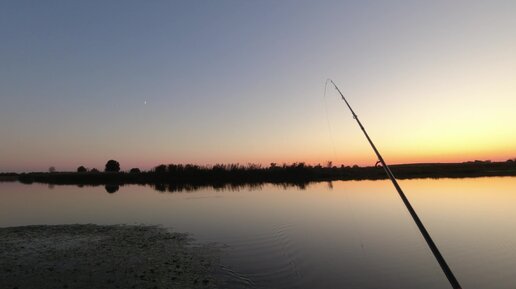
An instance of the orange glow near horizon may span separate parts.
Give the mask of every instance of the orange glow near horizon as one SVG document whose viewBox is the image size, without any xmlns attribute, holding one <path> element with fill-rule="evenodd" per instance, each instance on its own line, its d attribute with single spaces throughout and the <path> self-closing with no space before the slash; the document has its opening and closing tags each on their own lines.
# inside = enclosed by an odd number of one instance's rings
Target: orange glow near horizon
<svg viewBox="0 0 516 289">
<path fill-rule="evenodd" d="M 156 151 L 150 154 L 131 154 L 119 153 L 112 155 L 106 154 L 102 157 L 85 155 L 80 160 L 72 156 L 48 154 L 54 161 L 32 162 L 16 162 L 20 167 L 14 167 L 11 171 L 30 171 L 24 167 L 33 167 L 32 171 L 47 171 L 50 166 L 54 166 L 59 170 L 74 170 L 81 165 L 91 168 L 103 169 L 105 162 L 110 159 L 115 159 L 120 162 L 123 170 L 127 170 L 133 167 L 138 167 L 142 169 L 150 169 L 160 164 L 180 163 L 184 164 L 188 163 L 202 165 L 237 163 L 245 165 L 251 163 L 269 166 L 271 162 L 279 165 L 300 162 L 312 165 L 326 165 L 329 160 L 336 166 L 344 165 L 349 166 L 357 165 L 362 166 L 373 166 L 377 159 L 368 143 L 360 139 L 356 144 L 351 142 L 343 148 L 338 146 L 335 149 L 324 143 L 305 146 L 297 146 L 289 150 L 287 146 L 283 148 L 257 151 L 248 155 L 244 152 L 232 153 L 228 152 L 218 153 L 207 151 L 193 156 L 185 154 L 182 158 L 173 152 Z M 452 142 L 449 137 L 448 142 L 441 144 L 427 143 L 423 140 L 402 141 L 402 145 L 396 146 L 397 140 L 388 140 L 384 139 L 374 140 L 380 152 L 388 164 L 425 163 L 457 163 L 478 160 L 505 161 L 516 157 L 512 145 L 505 145 L 495 139 L 488 139 L 466 146 L 458 141 Z"/>
</svg>

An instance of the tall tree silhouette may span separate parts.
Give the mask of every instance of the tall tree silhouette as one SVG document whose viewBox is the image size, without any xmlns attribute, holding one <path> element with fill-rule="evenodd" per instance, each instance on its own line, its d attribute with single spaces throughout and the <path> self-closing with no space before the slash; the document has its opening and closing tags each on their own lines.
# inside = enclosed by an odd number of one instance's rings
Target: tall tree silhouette
<svg viewBox="0 0 516 289">
<path fill-rule="evenodd" d="M 110 160 L 106 163 L 105 168 L 105 172 L 119 172 L 120 170 L 120 163 L 115 160 Z"/>
</svg>

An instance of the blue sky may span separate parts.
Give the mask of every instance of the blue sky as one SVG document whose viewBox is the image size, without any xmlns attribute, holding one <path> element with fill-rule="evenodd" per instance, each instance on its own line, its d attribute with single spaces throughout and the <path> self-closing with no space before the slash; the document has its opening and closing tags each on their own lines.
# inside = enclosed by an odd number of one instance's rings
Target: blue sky
<svg viewBox="0 0 516 289">
<path fill-rule="evenodd" d="M 376 161 L 345 108 L 332 91 L 323 100 L 324 82 L 329 76 L 339 83 L 365 124 L 394 162 L 459 161 L 474 158 L 504 159 L 515 155 L 514 117 L 511 111 L 515 106 L 516 25 L 514 1 L 124 1 L 1 1 L 0 6 L 0 130 L 1 136 L 0 170 L 46 170 L 50 165 L 62 169 L 73 169 L 79 165 L 101 168 L 107 159 L 117 158 L 125 169 L 134 166 L 148 168 L 159 163 L 186 162 L 209 164 L 220 162 L 260 163 L 301 161 L 370 164 Z"/>
</svg>

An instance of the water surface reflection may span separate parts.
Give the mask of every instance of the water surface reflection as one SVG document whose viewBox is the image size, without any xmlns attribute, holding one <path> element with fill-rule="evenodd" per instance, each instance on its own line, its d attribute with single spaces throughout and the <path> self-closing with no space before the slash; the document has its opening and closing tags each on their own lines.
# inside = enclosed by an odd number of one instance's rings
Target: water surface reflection
<svg viewBox="0 0 516 289">
<path fill-rule="evenodd" d="M 189 232 L 200 242 L 216 242 L 224 245 L 224 263 L 227 274 L 233 276 L 234 288 L 449 288 L 448 283 L 388 180 L 375 181 L 339 181 L 330 183 L 314 183 L 304 187 L 268 185 L 227 188 L 194 187 L 177 189 L 168 185 L 157 190 L 147 186 L 123 185 L 113 194 L 106 193 L 107 187 L 48 186 L 39 184 L 0 183 L 0 226 L 83 223 L 112 224 L 127 223 L 161 224 L 178 231 Z M 401 180 L 401 185 L 460 281 L 465 288 L 516 288 L 516 279 L 513 275 L 516 264 L 516 234 L 512 229 L 516 224 L 516 211 L 514 207 L 516 199 L 516 177 L 495 177 L 468 179 L 438 179 Z"/>
</svg>

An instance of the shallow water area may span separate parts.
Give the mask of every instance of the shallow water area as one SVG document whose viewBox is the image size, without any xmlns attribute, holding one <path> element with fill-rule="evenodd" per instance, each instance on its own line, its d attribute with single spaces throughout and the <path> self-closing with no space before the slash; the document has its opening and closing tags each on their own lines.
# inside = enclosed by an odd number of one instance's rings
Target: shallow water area
<svg viewBox="0 0 516 289">
<path fill-rule="evenodd" d="M 276 186 L 270 184 L 236 190 L 205 188 L 193 191 L 161 192 L 147 186 L 125 185 L 114 192 L 103 187 L 51 186 L 40 184 L 0 183 L 0 227 L 41 224 L 138 224 L 161 225 L 179 232 L 187 232 L 200 243 L 217 242 L 224 250 L 222 264 L 227 275 L 231 277 L 233 288 L 449 288 L 449 284 L 389 180 L 376 181 L 345 181 L 314 183 L 305 188 Z M 513 229 L 516 224 L 516 177 L 491 177 L 463 179 L 425 179 L 401 180 L 400 184 L 458 279 L 464 288 L 516 288 L 514 269 L 516 265 L 516 234 Z"/>
</svg>

